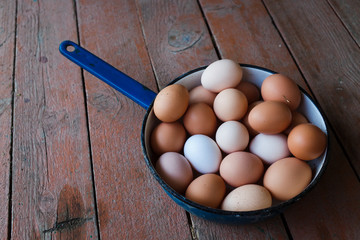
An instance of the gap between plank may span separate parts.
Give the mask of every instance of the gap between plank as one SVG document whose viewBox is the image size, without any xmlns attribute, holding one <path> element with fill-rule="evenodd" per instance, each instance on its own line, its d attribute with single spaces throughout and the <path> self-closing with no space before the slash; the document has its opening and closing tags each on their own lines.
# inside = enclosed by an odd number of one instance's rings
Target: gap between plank
<svg viewBox="0 0 360 240">
<path fill-rule="evenodd" d="M 12 93 L 11 112 L 12 110 L 11 117 L 11 131 L 9 157 L 9 191 L 8 198 L 9 196 L 8 207 L 8 228 L 7 239 L 11 240 L 12 236 L 12 184 L 13 158 L 13 153 L 14 125 L 14 121 L 15 115 L 14 117 L 15 99 L 15 80 L 16 60 L 17 30 L 17 23 L 18 5 L 18 1 L 16 0 L 15 5 L 15 11 L 14 22 L 15 26 L 14 31 L 14 39 L 13 60 L 12 82 Z"/>
<path fill-rule="evenodd" d="M 97 232 L 98 234 L 98 239 L 101 240 L 101 236 L 99 223 L 98 212 L 97 201 L 96 190 L 95 179 L 93 161 L 90 132 L 89 119 L 87 100 L 85 82 L 84 71 L 85 70 L 81 69 L 81 76 L 83 88 L 84 107 L 85 109 L 86 126 L 88 138 L 89 153 L 90 163 L 91 174 L 92 184 L 94 203 L 95 220 Z M 78 19 L 77 6 L 77 0 L 73 0 L 73 7 L 75 16 L 76 26 L 76 32 L 78 40 L 79 46 L 81 42 L 80 37 L 80 28 Z"/>
</svg>

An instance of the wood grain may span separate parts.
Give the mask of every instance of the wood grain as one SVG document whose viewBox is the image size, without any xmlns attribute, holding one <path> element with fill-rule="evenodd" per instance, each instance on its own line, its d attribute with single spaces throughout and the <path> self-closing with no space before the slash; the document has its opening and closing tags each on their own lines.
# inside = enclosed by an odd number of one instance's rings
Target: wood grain
<svg viewBox="0 0 360 240">
<path fill-rule="evenodd" d="M 356 0 L 345 0 L 347 1 L 341 0 L 329 0 L 329 2 L 332 7 L 353 38 L 356 42 L 359 47 L 360 45 L 360 14 L 359 16 L 360 10 L 360 2 Z"/>
<path fill-rule="evenodd" d="M 89 117 L 90 134 L 97 198 L 100 230 L 102 239 L 191 239 L 191 234 L 188 226 L 186 214 L 169 199 L 155 181 L 146 166 L 140 145 L 140 129 L 145 111 L 132 101 L 89 74 L 85 72 L 85 77 Z M 110 1 L 95 1 L 83 0 L 78 2 L 79 29 L 82 46 L 94 53 L 125 73 L 154 90 L 157 88 L 138 18 L 135 2 L 131 0 L 119 2 L 115 0 Z M 99 11 L 103 14 L 92 14 Z"/>
<path fill-rule="evenodd" d="M 179 1 L 181 0 L 172 1 L 138 0 L 139 12 L 149 54 L 160 89 L 166 85 L 172 80 L 184 73 L 193 69 L 209 64 L 218 59 L 209 34 L 196 1 L 191 0 Z"/>
<path fill-rule="evenodd" d="M 286 73 L 294 79 L 302 86 L 306 85 L 302 78 L 298 69 L 286 47 L 287 43 L 282 41 L 281 37 L 287 38 L 287 34 L 295 34 L 296 28 L 290 33 L 281 31 L 278 33 L 271 21 L 271 17 L 267 13 L 265 7 L 258 2 L 252 1 L 201 1 L 202 6 L 210 28 L 220 52 L 224 58 L 231 58 L 241 62 L 245 60 L 255 64 L 258 62 L 278 71 Z M 332 138 L 331 145 L 333 148 L 329 154 L 333 156 L 329 160 L 334 162 L 329 167 L 331 172 L 335 170 L 333 168 L 339 167 L 342 172 L 342 177 L 334 179 L 330 177 L 331 173 L 327 174 L 321 185 L 317 187 L 307 199 L 309 200 L 302 203 L 302 209 L 296 208 L 290 212 L 284 212 L 293 237 L 300 238 L 310 235 L 314 239 L 321 238 L 321 234 L 327 231 L 332 234 L 338 235 L 342 232 L 348 232 L 348 236 L 352 236 L 357 234 L 357 230 L 352 227 L 342 226 L 342 229 L 331 230 L 336 227 L 332 224 L 338 222 L 331 218 L 338 216 L 346 222 L 346 216 L 359 210 L 358 204 L 358 194 L 353 191 L 359 187 L 359 183 L 345 156 L 336 140 Z M 349 202 L 349 206 L 343 210 L 343 215 L 335 210 L 330 213 L 329 208 L 342 209 L 343 203 L 343 199 Z M 322 223 L 322 229 L 317 229 L 317 219 L 321 219 Z M 311 61 L 318 61 L 315 56 L 313 59 L 302 59 L 302 62 Z M 323 95 L 327 88 L 315 93 L 317 95 Z M 353 186 L 354 189 L 344 189 L 342 186 Z M 227 18 L 231 19 L 232 25 L 226 24 Z M 289 22 L 291 17 L 294 12 L 288 12 Z M 280 12 L 285 12 L 278 9 L 275 15 L 281 15 Z M 238 39 L 239 45 L 236 45 L 236 41 L 231 39 Z M 354 216 L 354 220 L 358 221 L 357 216 Z M 312 219 L 312 224 L 306 223 Z M 258 27 L 251 27 L 254 23 Z M 240 26 L 233 29 L 233 25 Z M 230 45 L 226 40 L 230 39 Z M 279 48 L 275 44 L 283 46 Z M 354 194 L 354 200 L 350 195 Z M 305 234 L 300 232 L 304 230 Z M 271 50 L 271 54 L 267 53 Z M 247 40 L 240 40 L 243 38 Z"/>
<path fill-rule="evenodd" d="M 209 59 L 208 51 L 216 51 L 211 47 L 210 40 L 210 36 L 205 28 L 205 24 L 201 18 L 200 10 L 195 1 L 155 1 L 151 2 L 147 1 L 139 1 L 139 6 L 141 14 L 145 37 L 147 44 L 149 53 L 152 60 L 155 72 L 164 73 L 157 75 L 159 83 L 163 85 L 169 82 L 169 76 L 175 76 L 181 74 L 182 69 L 191 69 L 197 67 L 196 62 L 216 61 L 215 56 Z M 192 229 L 195 239 L 233 239 L 237 237 L 251 239 L 273 238 L 280 239 L 287 239 L 286 232 L 283 227 L 280 218 L 272 222 L 263 223 L 245 226 L 225 226 L 222 224 L 211 222 L 192 216 Z M 185 22 L 181 23 L 184 30 L 178 33 L 177 38 L 181 39 L 187 37 L 196 25 L 202 33 L 201 41 L 194 44 L 180 52 L 173 54 L 169 43 L 166 39 L 172 32 L 174 23 L 181 22 L 183 18 L 187 18 L 188 14 L 192 18 L 191 22 L 192 26 Z M 200 52 L 199 48 L 205 48 L 210 50 Z M 169 63 L 164 64 L 169 58 L 173 60 Z M 164 19 L 170 19 L 173 21 L 164 21 Z M 231 23 L 223 23 L 225 26 Z M 206 43 L 206 47 L 202 46 Z M 149 5 L 153 6 L 150 9 Z M 232 46 L 231 43 L 227 46 Z"/>
<path fill-rule="evenodd" d="M 360 59 L 360 48 L 354 41 L 332 9 L 326 1 L 293 1 L 288 0 L 275 2 L 269 1 L 265 1 L 266 5 L 300 69 L 325 113 L 331 126 L 338 137 L 358 175 L 360 174 L 360 148 L 357 146 L 360 138 L 360 132 L 354 130 L 351 126 L 358 126 L 360 123 L 360 112 L 357 110 L 360 103 L 359 93 Z M 301 18 L 303 21 L 296 21 Z"/>
<path fill-rule="evenodd" d="M 73 4 L 72 0 L 62 1 L 60 9 L 57 1 L 31 1 L 19 0 L 17 11 L 17 29 L 14 113 L 12 191 L 12 229 L 11 238 L 16 239 L 89 239 L 98 236 L 96 222 L 95 207 L 86 123 L 82 80 L 80 70 L 72 67 L 71 63 L 61 56 L 58 50 L 60 42 L 68 38 L 76 41 L 77 38 Z M 62 24 L 53 25 L 58 22 Z"/>
<path fill-rule="evenodd" d="M 1 238 L 6 238 L 8 235 L 9 198 L 10 182 L 10 172 L 11 160 L 10 151 L 11 147 L 12 115 L 12 99 L 13 81 L 14 59 L 15 37 L 15 26 L 16 2 L 12 1 L 7 1 L 0 3 L 0 81 L 0 174 L 1 178 L 0 185 L 0 234 Z"/>
</svg>

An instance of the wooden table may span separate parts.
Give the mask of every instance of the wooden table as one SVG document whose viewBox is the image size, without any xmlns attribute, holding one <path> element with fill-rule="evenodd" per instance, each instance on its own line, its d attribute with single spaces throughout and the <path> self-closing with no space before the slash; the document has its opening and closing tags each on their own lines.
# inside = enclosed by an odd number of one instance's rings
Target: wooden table
<svg viewBox="0 0 360 240">
<path fill-rule="evenodd" d="M 360 235 L 360 136 L 359 132 L 360 118 L 360 2 L 356 0 L 316 0 L 308 1 L 286 0 L 275 1 L 267 0 L 135 0 L 28 0 L 6 1 L 0 2 L 0 54 L 1 58 L 0 105 L 0 239 L 359 239 Z M 325 113 L 330 129 L 329 165 L 317 186 L 303 199 L 275 218 L 249 225 L 233 226 L 210 222 L 187 213 L 170 199 L 159 186 L 146 167 L 140 147 L 140 130 L 145 110 L 63 57 L 58 51 L 59 43 L 68 39 L 76 42 L 156 92 L 176 77 L 194 68 L 206 65 L 220 58 L 232 59 L 238 62 L 257 65 L 288 75 L 311 94 Z"/>
</svg>

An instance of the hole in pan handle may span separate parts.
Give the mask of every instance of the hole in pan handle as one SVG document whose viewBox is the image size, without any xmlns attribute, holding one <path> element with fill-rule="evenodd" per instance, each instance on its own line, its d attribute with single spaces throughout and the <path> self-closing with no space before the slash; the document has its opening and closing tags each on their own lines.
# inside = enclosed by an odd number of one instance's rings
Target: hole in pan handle
<svg viewBox="0 0 360 240">
<path fill-rule="evenodd" d="M 59 47 L 59 51 L 66 57 L 71 61 L 95 76 L 126 96 L 138 104 L 143 108 L 148 109 L 155 98 L 157 94 L 145 86 L 120 71 L 93 54 L 71 41 L 67 40 L 61 43 Z"/>
</svg>

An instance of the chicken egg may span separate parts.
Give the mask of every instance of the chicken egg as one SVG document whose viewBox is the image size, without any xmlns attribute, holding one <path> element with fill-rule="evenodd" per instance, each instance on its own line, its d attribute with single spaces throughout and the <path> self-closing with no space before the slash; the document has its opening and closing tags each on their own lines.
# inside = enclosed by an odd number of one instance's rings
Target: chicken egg
<svg viewBox="0 0 360 240">
<path fill-rule="evenodd" d="M 292 115 L 291 111 L 287 105 L 283 103 L 279 102 L 271 101 L 264 101 L 253 108 L 249 113 L 248 120 L 251 127 L 255 130 L 261 133 L 270 134 L 274 134 L 279 133 L 285 130 L 290 124 L 292 119 Z"/>
<path fill-rule="evenodd" d="M 277 199 L 282 201 L 286 201 L 294 197 L 299 194 L 307 187 L 311 180 L 312 176 L 312 172 L 310 166 L 305 162 L 294 157 L 289 157 L 287 158 L 281 159 L 272 164 L 266 171 L 264 175 L 263 182 L 264 186 L 269 190 L 273 197 Z"/>
<path fill-rule="evenodd" d="M 239 84 L 241 80 L 243 75 L 243 71 L 240 65 L 232 60 L 228 59 L 222 59 L 212 63 L 206 68 L 202 74 L 201 79 L 201 83 L 203 87 L 213 92 L 217 93 L 227 88 L 234 88 Z"/>
<path fill-rule="evenodd" d="M 217 94 L 206 89 L 201 85 L 199 85 L 191 90 L 189 93 L 189 104 L 203 102 L 207 104 L 212 107 L 213 105 L 214 100 Z"/>
<path fill-rule="evenodd" d="M 210 136 L 210 137 L 214 135 L 216 130 L 217 124 L 217 120 L 215 114 L 213 110 L 210 106 L 205 103 L 196 103 L 190 105 L 183 118 L 183 122 L 186 130 L 192 135 L 199 134 Z"/>
<path fill-rule="evenodd" d="M 288 105 L 291 110 L 297 109 L 300 104 L 301 100 L 301 92 L 299 88 L 295 82 L 286 76 L 281 74 L 273 74 L 265 78 L 261 86 L 261 95 L 265 101 L 277 101 L 282 102 Z"/>
<path fill-rule="evenodd" d="M 166 183 L 176 191 L 181 194 L 185 192 L 186 189 L 190 183 L 193 179 L 193 174 L 191 166 L 187 159 L 179 153 L 173 152 L 166 152 L 160 156 L 155 166 L 156 170 Z"/>
<path fill-rule="evenodd" d="M 184 145 L 186 138 L 186 133 L 185 129 L 181 123 L 177 122 L 173 122 L 169 123 L 162 122 L 155 127 L 151 134 L 150 139 L 151 147 L 154 152 L 159 155 L 166 152 L 180 152 Z"/>
<path fill-rule="evenodd" d="M 288 136 L 288 140 L 287 140 L 290 152 L 296 157 L 303 160 L 312 160 L 318 157 L 323 153 L 326 148 L 327 144 L 327 138 L 325 133 L 321 129 L 314 125 L 310 123 L 305 123 L 299 125 L 292 129 Z"/>
<path fill-rule="evenodd" d="M 213 108 L 216 115 L 219 119 L 223 121 L 240 120 L 246 113 L 248 108 L 248 104 L 246 96 L 239 90 L 232 88 L 228 88 L 218 93 L 214 101 Z"/>
<path fill-rule="evenodd" d="M 220 205 L 225 195 L 226 191 L 226 186 L 224 181 L 219 175 L 213 174 L 205 174 L 198 177 L 191 182 L 187 189 L 185 193 L 185 197 L 190 200 L 197 203 L 207 207 L 216 208 Z"/>
<path fill-rule="evenodd" d="M 254 184 L 248 184 L 239 187 L 231 191 L 224 199 L 221 206 L 221 209 L 229 211 L 251 211 L 258 210 L 266 208 L 271 207 L 272 203 L 272 199 L 271 195 L 267 189 L 262 186 Z"/>
<path fill-rule="evenodd" d="M 249 134 L 247 128 L 241 123 L 237 121 L 228 121 L 221 124 L 216 131 L 215 139 L 220 149 L 227 153 L 243 150 L 248 146 L 249 140 Z"/>
<path fill-rule="evenodd" d="M 173 122 L 181 118 L 187 109 L 189 100 L 189 93 L 186 87 L 179 84 L 174 84 L 166 87 L 159 92 L 155 98 L 154 103 L 154 108 L 153 106 L 155 116 L 160 120 L 164 122 Z"/>
<path fill-rule="evenodd" d="M 260 158 L 253 154 L 248 152 L 242 151 L 237 151 L 239 152 L 234 152 L 226 156 L 222 161 L 220 165 L 220 169 L 219 171 L 221 176 L 225 181 L 228 184 L 233 187 L 238 187 L 246 184 L 255 183 L 262 177 L 264 170 L 264 166 Z"/>
</svg>

